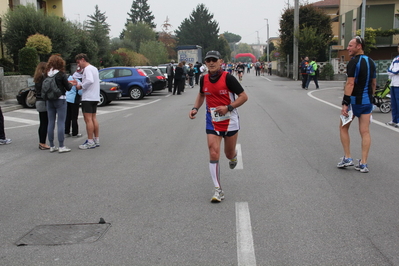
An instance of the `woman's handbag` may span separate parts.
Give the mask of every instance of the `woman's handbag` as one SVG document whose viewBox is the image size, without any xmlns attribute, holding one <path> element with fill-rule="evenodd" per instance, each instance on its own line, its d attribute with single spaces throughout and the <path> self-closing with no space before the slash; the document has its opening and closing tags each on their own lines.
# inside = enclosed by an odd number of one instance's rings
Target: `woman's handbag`
<svg viewBox="0 0 399 266">
<path fill-rule="evenodd" d="M 35 90 L 30 90 L 27 95 L 26 98 L 28 104 L 33 105 L 36 103 L 36 94 Z"/>
</svg>

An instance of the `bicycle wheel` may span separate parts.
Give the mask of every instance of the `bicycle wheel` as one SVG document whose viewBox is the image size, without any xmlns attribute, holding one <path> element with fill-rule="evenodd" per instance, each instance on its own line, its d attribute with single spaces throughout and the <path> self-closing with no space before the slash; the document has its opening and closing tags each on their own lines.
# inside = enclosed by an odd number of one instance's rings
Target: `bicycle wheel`
<svg viewBox="0 0 399 266">
<path fill-rule="evenodd" d="M 386 101 L 382 103 L 381 104 L 379 107 L 380 111 L 383 113 L 389 113 L 391 110 L 391 103 L 390 101 Z"/>
</svg>

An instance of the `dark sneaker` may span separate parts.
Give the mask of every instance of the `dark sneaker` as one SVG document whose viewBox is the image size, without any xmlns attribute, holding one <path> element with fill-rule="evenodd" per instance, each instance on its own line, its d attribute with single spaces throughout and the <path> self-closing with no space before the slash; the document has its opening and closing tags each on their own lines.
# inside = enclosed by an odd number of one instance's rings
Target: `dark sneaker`
<svg viewBox="0 0 399 266">
<path fill-rule="evenodd" d="M 363 173 L 368 173 L 369 171 L 368 166 L 367 164 L 363 164 L 362 165 L 361 160 L 358 160 L 359 163 L 355 166 L 355 170 L 357 170 Z"/>
<path fill-rule="evenodd" d="M 345 158 L 345 156 L 341 158 L 341 162 L 339 162 L 337 166 L 338 168 L 342 168 L 350 166 L 353 166 L 354 165 L 353 160 L 352 158 Z"/>
</svg>

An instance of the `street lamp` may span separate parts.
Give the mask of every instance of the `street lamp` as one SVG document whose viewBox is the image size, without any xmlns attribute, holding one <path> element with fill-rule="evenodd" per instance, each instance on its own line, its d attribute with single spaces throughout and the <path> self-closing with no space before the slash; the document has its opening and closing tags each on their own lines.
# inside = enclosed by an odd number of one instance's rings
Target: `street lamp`
<svg viewBox="0 0 399 266">
<path fill-rule="evenodd" d="M 269 27 L 268 20 L 266 17 L 265 19 L 267 22 L 267 62 L 271 61 L 269 59 L 269 52 L 270 54 L 269 49 Z"/>
</svg>

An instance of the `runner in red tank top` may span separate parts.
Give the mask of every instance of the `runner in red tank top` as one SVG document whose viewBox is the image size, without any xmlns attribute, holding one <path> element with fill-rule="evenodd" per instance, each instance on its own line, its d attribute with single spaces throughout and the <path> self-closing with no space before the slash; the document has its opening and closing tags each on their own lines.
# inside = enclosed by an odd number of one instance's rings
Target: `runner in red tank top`
<svg viewBox="0 0 399 266">
<path fill-rule="evenodd" d="M 205 60 L 209 73 L 202 77 L 200 81 L 200 89 L 193 107 L 189 114 L 190 119 L 194 119 L 199 109 L 206 99 L 206 129 L 210 160 L 209 166 L 210 172 L 215 188 L 214 195 L 211 199 L 211 202 L 219 202 L 224 199 L 224 193 L 221 187 L 219 162 L 221 142 L 224 138 L 225 154 L 229 161 L 230 168 L 234 169 L 237 164 L 237 158 L 236 145 L 238 136 L 239 124 L 239 120 L 237 108 L 246 102 L 248 98 L 241 85 L 235 77 L 224 71 L 221 67 L 223 61 L 218 51 L 209 51 L 206 55 Z"/>
</svg>

